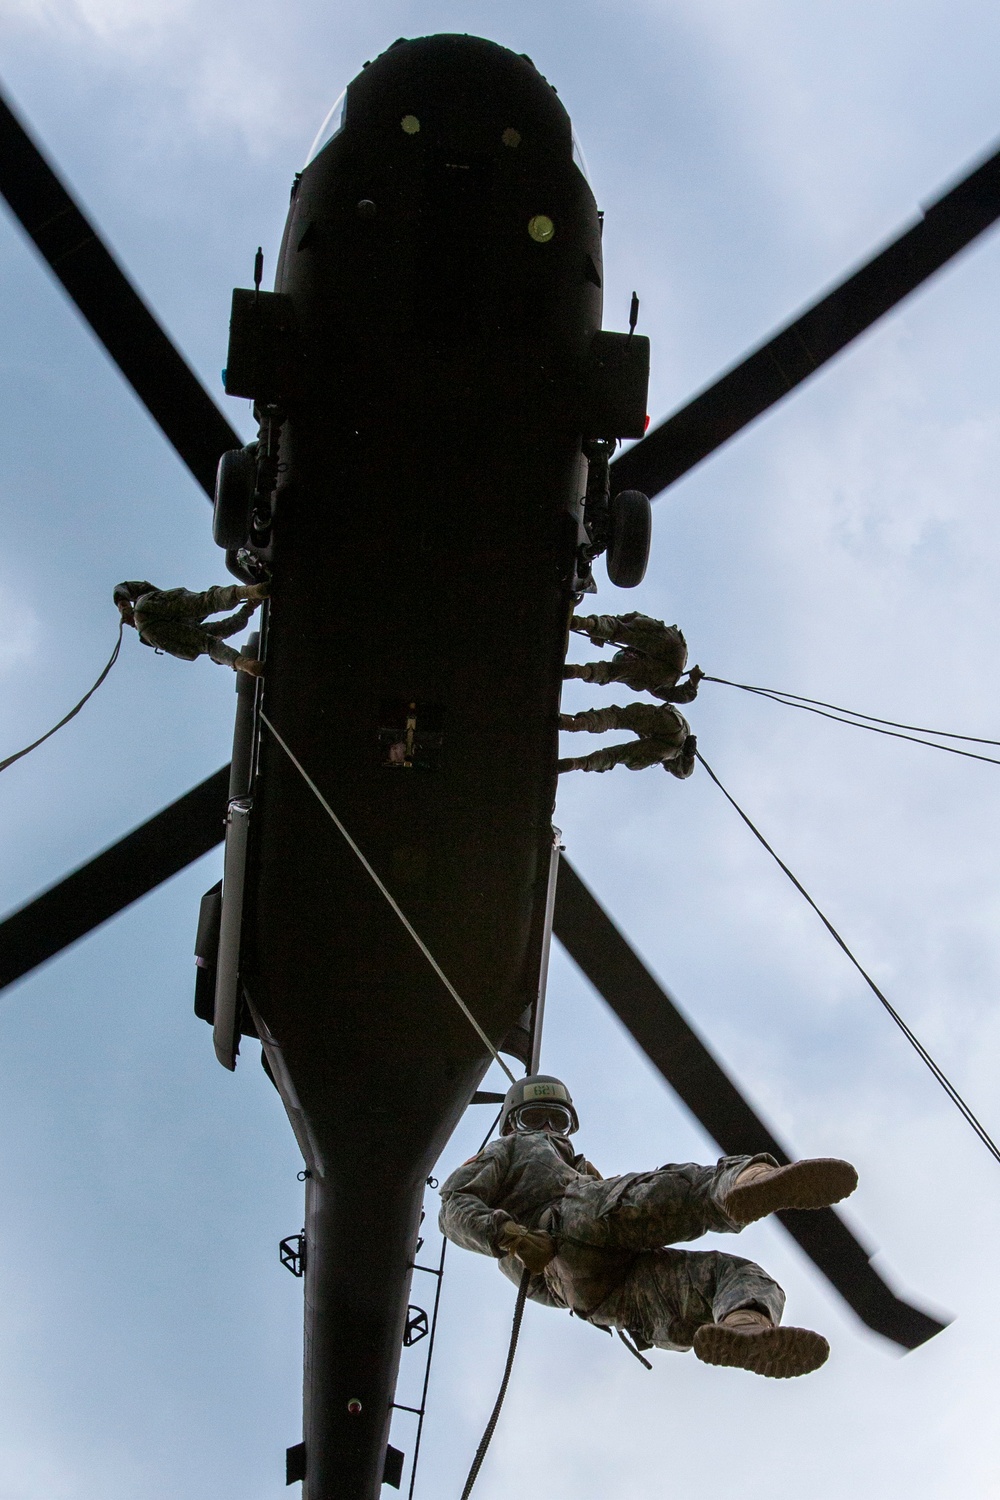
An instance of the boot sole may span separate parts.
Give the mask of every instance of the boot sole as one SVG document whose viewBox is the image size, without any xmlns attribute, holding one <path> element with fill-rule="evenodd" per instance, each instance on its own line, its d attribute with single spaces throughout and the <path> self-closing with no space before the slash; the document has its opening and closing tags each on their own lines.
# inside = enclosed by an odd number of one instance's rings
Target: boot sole
<svg viewBox="0 0 1000 1500">
<path fill-rule="evenodd" d="M 710 1323 L 698 1329 L 693 1346 L 697 1358 L 703 1362 L 719 1366 L 744 1369 L 759 1375 L 772 1378 L 791 1378 L 813 1372 L 825 1363 L 829 1355 L 829 1344 L 825 1338 L 810 1330 L 780 1326 L 745 1332 Z"/>
<path fill-rule="evenodd" d="M 831 1206 L 853 1193 L 858 1183 L 858 1176 L 854 1167 L 846 1161 L 830 1158 L 816 1158 L 790 1164 L 779 1168 L 770 1175 L 742 1187 L 734 1187 L 726 1197 L 724 1208 L 729 1217 L 742 1226 L 753 1222 L 775 1211 L 783 1209 L 816 1209 Z"/>
</svg>

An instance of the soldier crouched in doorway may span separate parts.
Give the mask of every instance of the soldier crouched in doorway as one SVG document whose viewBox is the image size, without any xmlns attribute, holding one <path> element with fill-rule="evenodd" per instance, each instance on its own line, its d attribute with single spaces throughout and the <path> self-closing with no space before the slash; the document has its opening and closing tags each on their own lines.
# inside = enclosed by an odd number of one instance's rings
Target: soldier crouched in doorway
<svg viewBox="0 0 1000 1500">
<path fill-rule="evenodd" d="M 756 1264 L 720 1251 L 698 1252 L 672 1248 L 709 1232 L 732 1233 L 778 1209 L 826 1207 L 851 1193 L 858 1182 L 854 1167 L 842 1160 L 821 1158 L 780 1166 L 768 1155 L 723 1157 L 714 1167 L 683 1163 L 606 1179 L 572 1147 L 568 1138 L 579 1126 L 569 1090 L 557 1078 L 535 1075 L 518 1081 L 506 1094 L 500 1136 L 449 1177 L 442 1188 L 441 1229 L 459 1246 L 498 1258 L 503 1273 L 518 1285 L 525 1270 L 530 1273 L 528 1296 L 548 1306 L 565 1308 L 596 1325 L 626 1331 L 640 1349 L 693 1350 L 700 1360 L 775 1377 L 798 1376 L 815 1370 L 828 1358 L 829 1344 L 818 1332 L 780 1325 L 785 1298 L 781 1287 Z"/>
</svg>

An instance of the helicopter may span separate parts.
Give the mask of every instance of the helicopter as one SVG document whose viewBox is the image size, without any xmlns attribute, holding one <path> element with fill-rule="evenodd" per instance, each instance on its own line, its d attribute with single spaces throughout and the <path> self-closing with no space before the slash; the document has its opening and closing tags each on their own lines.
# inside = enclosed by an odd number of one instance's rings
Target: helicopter
<svg viewBox="0 0 1000 1500">
<path fill-rule="evenodd" d="M 968 184 L 948 195 L 940 211 L 929 213 L 906 244 L 826 301 L 812 314 L 623 456 L 611 471 L 612 497 L 641 482 L 656 494 L 835 352 L 868 322 L 921 280 L 996 217 L 996 190 L 988 168 L 995 174 L 995 163 L 989 163 Z M 545 838 L 536 846 L 537 863 L 545 879 L 537 879 L 532 902 L 532 917 L 536 921 L 526 946 L 531 951 L 525 966 L 529 979 L 513 986 L 517 1004 L 509 997 L 502 1015 L 513 1024 L 535 1005 L 535 1017 L 529 1016 L 527 1030 L 537 1029 L 538 978 L 547 933 L 546 910 L 553 905 L 555 931 L 656 1060 L 659 1046 L 665 1072 L 728 1149 L 742 1149 L 736 1142 L 766 1137 L 752 1134 L 763 1128 L 717 1069 L 694 1034 L 686 1032 L 659 986 L 645 972 L 620 937 L 616 937 L 591 897 L 566 864 L 555 880 L 550 879 L 553 864 L 541 860 L 542 847 L 551 852 L 552 840 L 548 823 L 543 830 Z M 223 809 L 246 797 L 243 780 L 256 757 L 257 774 L 278 781 L 283 773 L 280 743 L 272 743 L 258 723 L 249 749 L 238 724 L 234 770 L 226 787 L 220 774 L 77 875 L 10 920 L 6 926 L 7 950 L 12 955 L 11 979 L 18 964 L 23 973 L 181 867 L 219 839 Z M 416 1043 L 408 1050 L 429 1082 L 434 1082 L 431 1058 L 442 1044 L 450 1051 L 450 1062 L 472 1044 L 471 1059 L 465 1063 L 465 1074 L 455 1083 L 455 1102 L 451 1116 L 433 1120 L 436 1134 L 419 1159 L 419 1171 L 410 1173 L 414 1179 L 400 1217 L 407 1220 L 400 1237 L 411 1239 L 415 1233 L 415 1188 L 423 1184 L 423 1166 L 433 1161 L 442 1133 L 447 1131 L 473 1090 L 486 1058 L 472 1042 L 463 1021 L 443 1005 L 432 976 L 420 968 L 417 956 L 403 943 L 389 916 L 368 889 L 367 895 L 350 897 L 362 903 L 344 925 L 350 926 L 361 917 L 365 930 L 379 929 L 387 945 L 399 944 L 395 961 L 400 964 L 409 985 L 425 985 L 421 1015 L 435 1014 L 435 1035 L 428 1035 L 420 1045 L 426 1045 L 426 1054 L 416 1053 Z M 166 361 L 166 354 L 152 333 L 161 388 L 158 392 L 144 385 L 145 371 L 149 372 L 142 346 L 133 335 L 135 321 L 143 322 L 134 302 L 130 303 L 132 323 L 125 325 L 120 304 L 104 325 L 108 343 L 121 334 L 121 364 L 131 360 L 136 388 L 142 391 L 151 407 L 159 403 L 161 424 L 168 432 L 173 421 L 178 447 L 207 489 L 214 477 L 211 461 L 218 456 L 212 443 L 221 448 L 221 454 L 246 451 L 234 444 L 234 434 L 223 431 L 204 403 L 200 404 L 196 387 Z M 812 1244 L 812 1254 L 853 1295 L 857 1309 L 884 1332 L 899 1336 L 902 1343 L 930 1336 L 936 1326 L 934 1321 L 900 1303 L 872 1270 L 856 1243 L 846 1231 L 838 1237 L 831 1225 L 840 1221 L 831 1215 Z M 80 273 L 76 284 L 79 303 L 87 302 L 87 283 L 93 286 L 96 266 L 83 264 L 89 255 L 100 261 L 100 242 L 87 234 L 79 235 L 79 223 L 70 209 L 44 212 L 34 220 L 36 229 L 40 219 L 45 227 L 38 234 L 66 281 Z M 404 693 L 396 699 L 378 700 L 377 713 L 384 718 L 370 719 L 377 732 L 370 737 L 372 781 L 356 811 L 359 820 L 364 799 L 373 799 L 372 787 L 392 786 L 395 789 L 382 795 L 394 796 L 401 782 L 387 783 L 385 776 L 396 776 L 396 766 L 379 761 L 377 746 L 398 744 L 400 734 L 405 742 L 410 701 Z M 337 1438 L 329 1464 L 343 1475 L 347 1450 L 360 1467 L 349 1482 L 357 1485 L 359 1495 L 372 1488 L 384 1465 L 384 1422 L 375 1441 L 347 1443 Z M 596 535 L 594 524 L 576 526 L 572 541 L 565 541 L 562 572 L 555 576 L 565 612 L 565 601 L 589 581 L 581 568 L 591 560 L 580 553 Z M 364 1388 L 360 1415 L 373 1409 L 381 1421 L 386 1415 L 386 1368 L 390 1368 L 393 1354 L 398 1354 L 400 1308 L 405 1287 L 394 1300 L 379 1293 L 380 1304 L 396 1319 L 380 1347 L 388 1362 L 372 1383 L 377 1393 L 373 1399 Z M 277 532 L 280 508 L 276 497 L 273 517 L 258 518 L 253 509 L 260 486 L 245 490 L 244 520 L 251 543 L 248 559 L 232 558 L 236 566 L 251 567 L 253 555 L 266 559 L 270 544 L 268 524 L 272 520 Z M 307 788 L 288 771 L 271 817 L 283 821 L 298 797 L 303 824 L 313 827 L 318 817 L 314 799 L 306 794 Z M 281 911 L 281 889 L 289 889 L 295 873 L 290 863 L 272 872 L 275 881 L 260 909 L 249 922 L 258 932 L 264 923 L 264 910 Z M 295 946 L 295 959 L 287 953 L 279 963 L 258 962 L 261 973 L 280 971 L 290 976 L 296 965 L 301 969 L 302 932 L 287 928 L 288 911 L 284 911 L 280 941 Z M 430 878 L 420 869 L 419 850 L 412 850 L 399 860 L 398 879 L 411 880 L 417 891 L 413 908 L 432 926 L 432 905 L 421 912 L 420 883 Z M 323 1439 L 318 1434 L 323 1418 L 315 1418 L 312 1443 L 307 1438 L 306 1450 L 315 1454 L 316 1468 L 311 1472 L 307 1462 L 305 1480 L 308 1494 L 324 1494 Z M 263 1033 L 267 1053 L 280 1086 L 280 1053 L 285 1049 L 268 1036 L 267 1006 L 249 1002 L 257 1033 Z M 441 741 L 428 746 L 428 755 L 447 755 L 450 713 L 440 713 L 440 705 L 430 703 L 430 739 Z M 331 451 L 339 454 L 359 441 L 363 424 L 354 412 L 349 423 L 330 428 Z M 272 618 L 268 622 L 267 660 L 281 663 L 280 625 L 281 594 L 277 593 Z M 216 1018 L 217 1049 L 221 1060 L 231 1064 L 238 1016 L 229 1015 L 230 1037 L 222 1035 Z M 352 876 L 344 872 L 353 868 L 345 850 L 335 839 L 333 861 L 343 861 L 337 883 L 342 894 L 352 889 Z M 265 309 L 276 307 L 258 287 L 243 294 L 243 309 Z M 51 226 L 62 212 L 62 224 L 78 237 L 52 245 Z M 317 1249 L 312 1261 L 322 1267 L 322 1209 L 317 1209 L 313 1227 Z M 371 659 L 385 656 L 385 640 L 371 644 L 372 658 L 362 658 L 358 671 L 368 677 L 371 671 Z M 546 691 L 551 699 L 558 681 L 558 666 L 561 665 L 561 655 L 550 660 Z M 415 705 L 413 734 L 423 734 L 429 711 L 419 701 Z M 440 538 L 427 541 L 424 569 L 431 568 L 437 550 L 443 550 Z M 429 473 L 433 468 L 433 453 L 416 448 L 417 467 Z M 375 205 L 376 215 L 367 212 L 358 219 L 365 233 L 378 214 L 378 199 L 356 199 Z M 33 174 L 38 185 L 36 158 L 22 155 L 20 173 Z M 5 153 L 10 162 L 19 140 L 9 122 Z M 387 373 L 383 366 L 371 377 L 371 389 L 384 389 Z M 323 741 L 322 733 L 306 737 L 305 751 L 315 754 Z M 400 127 L 403 147 L 426 128 L 414 111 L 422 130 L 410 131 Z M 304 1126 L 303 1137 L 308 1161 L 323 1155 L 310 1143 Z M 282 682 L 294 676 L 279 669 L 274 674 L 275 692 L 282 693 Z M 622 347 L 642 348 L 637 335 L 620 335 Z M 424 770 L 433 778 L 435 766 L 404 766 L 404 775 L 412 769 L 416 778 Z M 329 537 L 310 534 L 304 544 L 329 546 Z M 436 933 L 436 951 L 447 951 L 447 932 Z M 364 1111 L 359 1097 L 351 1097 L 351 1118 Z M 573 500 L 586 514 L 587 486 Z M 241 703 L 244 730 L 248 714 L 252 721 L 256 707 Z M 413 462 L 412 432 L 407 433 L 406 462 Z M 214 437 L 204 437 L 202 419 L 214 423 Z M 324 1393 L 319 1405 L 325 1411 L 338 1403 Z M 406 381 L 393 392 L 401 406 L 406 395 Z M 394 579 L 393 587 L 402 593 L 408 587 L 405 576 Z M 599 276 L 598 256 L 590 248 L 585 253 Z M 379 1153 L 386 1153 L 388 1144 L 384 1135 L 377 1137 Z M 280 569 L 280 537 L 275 541 L 275 568 Z M 367 831 L 369 848 L 377 841 L 374 824 Z M 478 990 L 474 977 L 462 987 L 468 994 Z M 473 945 L 478 953 L 488 951 L 483 936 Z M 492 1025 L 499 1046 L 507 1031 Z M 373 1275 L 378 1279 L 387 1275 L 384 1267 L 373 1267 Z M 551 796 L 551 745 L 546 796 Z M 463 170 L 463 163 L 445 164 L 445 171 Z M 421 546 L 427 534 L 427 518 L 421 520 Z M 787 356 L 805 353 L 796 367 Z M 529 759 L 533 766 L 544 761 L 543 753 Z M 465 427 L 471 425 L 469 410 L 462 413 Z M 330 958 L 317 959 L 317 967 L 326 968 Z M 469 313 L 467 297 L 460 309 L 463 317 Z M 283 1097 L 287 1106 L 291 1097 L 286 1083 Z M 182 392 L 191 396 L 192 405 L 186 407 Z M 87 246 L 76 256 L 73 253 L 84 240 Z M 230 539 L 223 524 L 218 525 L 225 540 Z M 334 1136 L 342 1133 L 342 1126 L 331 1127 Z M 350 537 L 352 547 L 361 545 L 359 538 Z M 315 1178 L 310 1179 L 309 1192 L 315 1193 Z M 7 198 L 16 207 L 13 187 Z M 246 990 L 252 994 L 254 980 L 248 980 Z M 270 768 L 261 773 L 262 756 Z M 324 452 L 323 465 L 330 463 L 329 452 Z M 832 330 L 826 343 L 821 341 L 824 332 Z M 353 1397 L 340 1403 L 346 1411 Z M 395 63 L 407 55 L 396 51 Z M 313 221 L 301 228 L 305 237 Z M 480 443 L 483 440 L 481 429 L 474 430 Z M 295 198 L 302 194 L 306 173 Z M 32 208 L 25 209 L 25 217 L 31 220 Z M 342 1242 L 338 1240 L 338 1257 L 343 1254 Z M 217 518 L 226 504 L 217 504 Z M 338 622 L 338 632 L 346 629 L 343 621 Z M 265 401 L 273 393 L 259 392 Z M 667 1044 L 668 1028 L 675 1030 Z M 640 436 L 633 431 L 616 435 Z M 101 270 L 107 272 L 107 262 L 101 262 Z M 280 298 L 283 290 L 269 295 Z M 421 424 L 427 417 L 421 408 Z M 239 546 L 227 549 L 238 554 Z M 107 295 L 107 280 L 101 295 Z M 553 635 L 551 618 L 547 629 Z M 225 486 L 218 493 L 225 498 Z M 567 507 L 559 508 L 561 518 Z"/>
</svg>

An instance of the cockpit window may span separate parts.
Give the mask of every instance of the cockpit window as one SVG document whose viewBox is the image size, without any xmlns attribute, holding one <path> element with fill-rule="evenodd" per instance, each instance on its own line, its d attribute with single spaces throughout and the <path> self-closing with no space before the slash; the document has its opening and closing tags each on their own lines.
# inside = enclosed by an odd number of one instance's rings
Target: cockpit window
<svg viewBox="0 0 1000 1500">
<path fill-rule="evenodd" d="M 305 163 L 306 168 L 343 128 L 346 114 L 347 94 L 346 88 L 338 97 L 322 125 L 313 143 Z"/>
<path fill-rule="evenodd" d="M 584 177 L 588 184 L 592 186 L 589 172 L 584 154 L 578 138 L 574 129 L 572 136 L 572 159 Z"/>
</svg>

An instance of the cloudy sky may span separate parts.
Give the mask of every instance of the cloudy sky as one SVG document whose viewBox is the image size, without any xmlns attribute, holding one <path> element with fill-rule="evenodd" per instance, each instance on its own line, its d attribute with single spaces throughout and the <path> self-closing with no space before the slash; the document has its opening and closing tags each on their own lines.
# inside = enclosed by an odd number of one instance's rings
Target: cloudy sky
<svg viewBox="0 0 1000 1500">
<path fill-rule="evenodd" d="M 1000 134 L 996 71 L 1000 12 L 979 0 L 503 0 L 325 6 L 313 0 L 0 0 L 0 78 L 186 357 L 246 434 L 248 411 L 221 393 L 230 288 L 248 283 L 258 242 L 272 271 L 290 182 L 335 94 L 397 35 L 474 31 L 532 55 L 573 114 L 606 219 L 606 326 L 623 327 L 633 286 L 653 345 L 652 413 L 657 420 L 899 228 Z M 995 1245 L 1000 1227 L 1000 1173 L 826 934 L 708 780 L 620 772 L 565 782 L 557 813 L 571 858 L 776 1131 L 795 1151 L 846 1154 L 862 1175 L 847 1215 L 901 1291 L 955 1319 L 947 1331 L 905 1359 L 859 1325 L 777 1226 L 755 1225 L 740 1243 L 787 1287 L 789 1320 L 822 1329 L 834 1345 L 829 1365 L 807 1380 L 775 1384 L 663 1353 L 648 1374 L 616 1344 L 554 1312 L 530 1306 L 510 1397 L 477 1492 L 485 1500 L 542 1488 L 554 1500 L 675 1494 L 934 1500 L 997 1495 Z M 283 1449 L 300 1438 L 301 1286 L 278 1266 L 277 1241 L 301 1226 L 300 1162 L 278 1102 L 249 1048 L 235 1078 L 221 1071 L 191 1006 L 197 898 L 220 874 L 216 853 L 3 996 L 0 1149 L 0 1495 L 5 1500 L 270 1500 L 283 1492 Z M 988 235 L 881 327 L 659 502 L 649 581 L 629 596 L 602 584 L 599 604 L 678 620 L 706 671 L 847 703 L 874 714 L 998 737 L 1000 239 Z M 996 866 L 1000 773 L 706 685 L 690 714 L 705 755 L 831 916 L 994 1133 L 1000 1132 L 1000 876 Z M 201 588 L 224 577 L 203 497 L 5 214 L 0 215 L 2 756 L 49 727 L 98 673 L 116 634 L 110 587 L 134 575 Z M 228 759 L 234 679 L 210 665 L 155 658 L 129 640 L 110 681 L 75 724 L 0 779 L 0 906 L 13 909 Z M 559 952 L 553 961 L 543 1065 L 570 1080 L 584 1120 L 579 1143 L 606 1173 L 714 1156 L 713 1146 Z M 514 1292 L 486 1259 L 451 1253 L 417 1496 L 457 1496 L 501 1373 Z M 489 1122 L 471 1110 L 438 1175 L 468 1155 Z M 399 1399 L 412 1402 L 423 1367 L 420 1349 L 404 1354 Z M 392 1440 L 412 1453 L 412 1418 L 400 1416 Z"/>
</svg>

